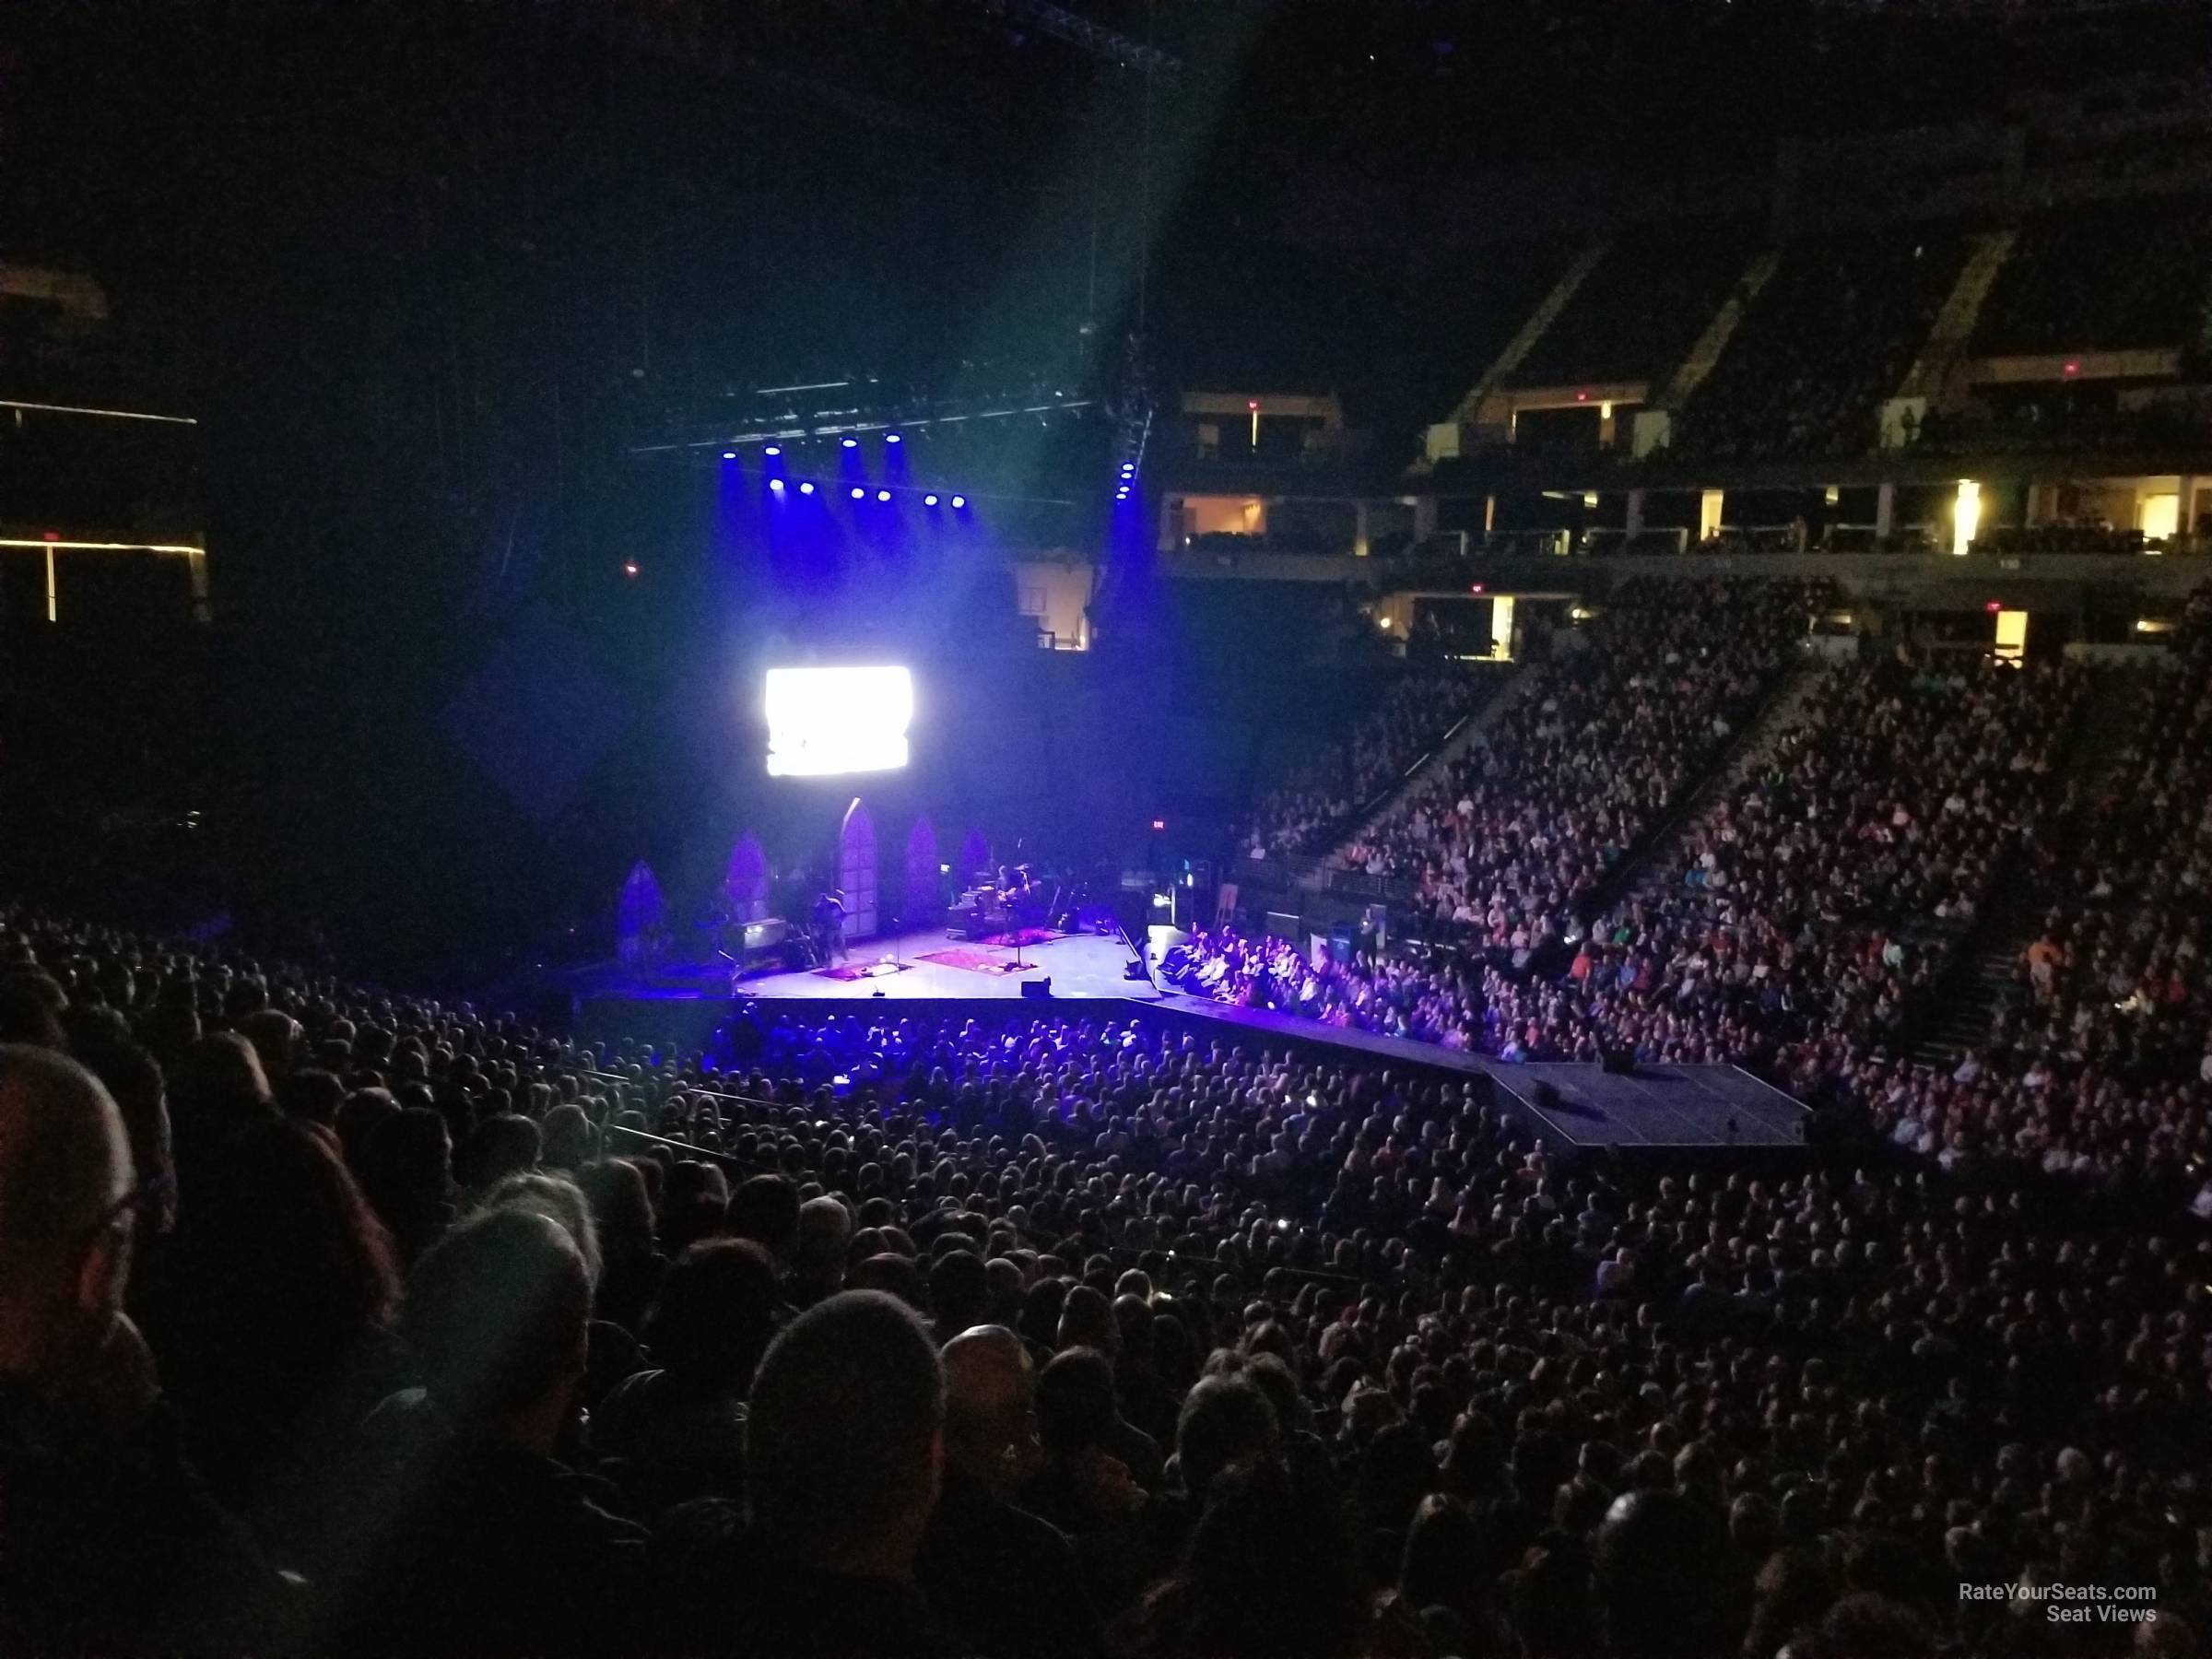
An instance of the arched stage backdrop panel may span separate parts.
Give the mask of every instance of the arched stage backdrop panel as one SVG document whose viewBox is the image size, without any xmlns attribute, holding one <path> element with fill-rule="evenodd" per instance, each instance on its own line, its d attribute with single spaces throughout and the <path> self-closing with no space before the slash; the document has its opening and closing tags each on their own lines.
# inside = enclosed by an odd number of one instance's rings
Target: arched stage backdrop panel
<svg viewBox="0 0 2212 1659">
<path fill-rule="evenodd" d="M 839 863 L 846 912 L 845 935 L 849 940 L 871 937 L 878 932 L 878 906 L 877 838 L 871 816 L 863 802 L 856 796 L 847 809 L 841 827 Z"/>
</svg>

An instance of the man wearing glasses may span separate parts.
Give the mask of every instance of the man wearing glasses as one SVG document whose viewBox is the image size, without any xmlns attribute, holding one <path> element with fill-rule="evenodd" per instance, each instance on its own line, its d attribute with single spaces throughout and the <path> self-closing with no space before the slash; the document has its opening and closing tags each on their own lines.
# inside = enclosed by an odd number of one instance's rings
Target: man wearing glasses
<svg viewBox="0 0 2212 1659">
<path fill-rule="evenodd" d="M 179 1452 L 175 1427 L 161 1406 L 153 1358 L 122 1309 L 137 1217 L 161 1198 L 169 1178 L 135 1179 L 121 1114 L 104 1088 L 76 1064 L 41 1048 L 0 1044 L 0 1491 L 6 1495 L 7 1548 L 0 1553 L 0 1651 L 121 1654 L 265 1650 L 280 1645 L 288 1589 L 239 1524 L 210 1498 Z"/>
</svg>

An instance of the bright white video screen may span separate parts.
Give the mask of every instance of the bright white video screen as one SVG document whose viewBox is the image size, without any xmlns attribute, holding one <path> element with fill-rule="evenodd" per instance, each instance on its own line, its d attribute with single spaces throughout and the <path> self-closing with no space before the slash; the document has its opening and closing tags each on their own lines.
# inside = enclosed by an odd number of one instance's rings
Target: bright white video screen
<svg viewBox="0 0 2212 1659">
<path fill-rule="evenodd" d="M 903 769 L 911 758 L 908 732 L 914 712 L 913 680 L 905 666 L 771 668 L 766 675 L 765 703 L 770 736 L 767 768 L 771 776 L 824 777 Z"/>
</svg>

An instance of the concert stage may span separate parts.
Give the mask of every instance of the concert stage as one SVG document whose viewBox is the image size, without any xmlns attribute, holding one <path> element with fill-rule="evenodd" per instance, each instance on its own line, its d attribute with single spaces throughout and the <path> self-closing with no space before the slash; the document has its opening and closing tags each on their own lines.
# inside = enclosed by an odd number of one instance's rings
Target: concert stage
<svg viewBox="0 0 2212 1659">
<path fill-rule="evenodd" d="M 851 946 L 844 967 L 870 971 L 895 969 L 877 977 L 833 978 L 818 970 L 780 972 L 745 980 L 740 990 L 761 1000 L 832 998 L 871 1000 L 878 991 L 886 997 L 938 999 L 1018 998 L 1024 985 L 1050 980 L 1053 997 L 1149 997 L 1147 986 L 1123 978 L 1131 955 L 1119 939 L 1090 934 L 1058 935 L 1016 948 L 980 940 L 951 939 L 941 926 L 887 939 L 870 939 Z"/>
<path fill-rule="evenodd" d="M 915 1013 L 958 1014 L 961 1006 L 1023 999 L 1025 988 L 1050 981 L 1052 1002 L 1123 1005 L 1085 1010 L 1100 1016 L 1135 1013 L 1149 1020 L 1340 1058 L 1489 1079 L 1498 1104 L 1532 1124 L 1553 1146 L 1594 1149 L 1791 1148 L 1802 1147 L 1808 1112 L 1792 1097 L 1737 1068 L 1725 1065 L 1651 1065 L 1626 1076 L 1575 1063 L 1503 1064 L 1413 1041 L 1325 1025 L 1271 1010 L 1234 1007 L 1130 981 L 1123 973 L 1131 958 L 1118 938 L 1084 934 L 1058 935 L 1020 948 L 947 937 L 941 928 L 855 943 L 840 972 L 781 971 L 747 978 L 737 988 L 767 1018 L 780 1006 L 903 1002 Z M 730 1006 L 726 978 L 667 976 L 645 982 L 604 972 L 577 986 L 580 1035 L 630 1036 L 688 1048 L 701 1046 Z"/>
</svg>

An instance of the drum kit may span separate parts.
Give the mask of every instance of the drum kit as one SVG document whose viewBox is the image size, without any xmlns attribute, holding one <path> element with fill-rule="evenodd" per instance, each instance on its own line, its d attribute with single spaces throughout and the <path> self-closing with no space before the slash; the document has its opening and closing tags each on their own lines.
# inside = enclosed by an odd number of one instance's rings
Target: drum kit
<svg viewBox="0 0 2212 1659">
<path fill-rule="evenodd" d="M 981 875 L 973 886 L 960 893 L 945 913 L 945 924 L 951 936 L 972 938 L 1045 924 L 1053 913 L 1059 886 L 1040 879 L 1028 863 L 1001 866 L 994 880 Z"/>
</svg>

